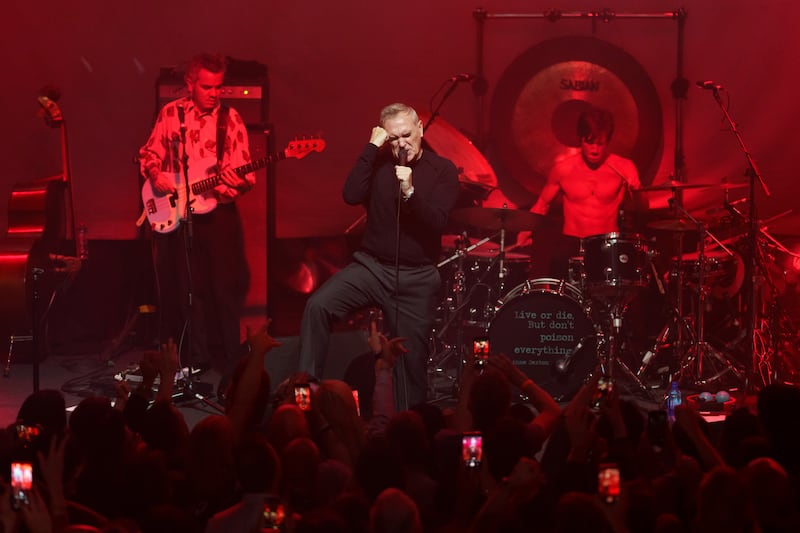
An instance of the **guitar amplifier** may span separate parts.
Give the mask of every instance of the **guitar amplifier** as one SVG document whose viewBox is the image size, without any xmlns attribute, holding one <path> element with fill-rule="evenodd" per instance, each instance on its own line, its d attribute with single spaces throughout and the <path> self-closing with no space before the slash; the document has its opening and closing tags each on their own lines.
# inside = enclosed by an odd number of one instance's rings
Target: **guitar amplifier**
<svg viewBox="0 0 800 533">
<path fill-rule="evenodd" d="M 227 72 L 222 89 L 222 102 L 234 108 L 241 116 L 248 128 L 257 129 L 263 129 L 268 119 L 268 87 L 266 71 L 266 66 L 251 62 L 243 62 L 229 58 Z M 189 95 L 183 72 L 174 68 L 162 68 L 156 83 L 156 113 L 167 103 L 178 98 Z"/>
</svg>

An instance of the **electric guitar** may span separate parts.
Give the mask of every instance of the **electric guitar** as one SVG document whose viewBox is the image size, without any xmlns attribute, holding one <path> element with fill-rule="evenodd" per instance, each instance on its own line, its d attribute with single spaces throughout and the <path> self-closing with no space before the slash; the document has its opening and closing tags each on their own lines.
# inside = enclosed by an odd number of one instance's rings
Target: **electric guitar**
<svg viewBox="0 0 800 533">
<path fill-rule="evenodd" d="M 146 180 L 142 188 L 141 195 L 144 208 L 136 225 L 141 225 L 146 217 L 153 231 L 160 233 L 170 233 L 179 227 L 187 206 L 186 189 L 182 173 L 173 173 L 176 192 L 167 194 L 161 194 L 155 191 L 150 180 Z M 196 161 L 189 169 L 189 191 L 188 206 L 195 214 L 205 214 L 214 210 L 218 202 L 212 190 L 222 182 L 218 172 L 216 156 Z M 301 159 L 312 152 L 322 152 L 325 148 L 325 140 L 314 137 L 306 139 L 296 139 L 290 142 L 284 150 L 254 161 L 232 170 L 240 177 L 264 167 L 271 162 L 291 158 Z"/>
</svg>

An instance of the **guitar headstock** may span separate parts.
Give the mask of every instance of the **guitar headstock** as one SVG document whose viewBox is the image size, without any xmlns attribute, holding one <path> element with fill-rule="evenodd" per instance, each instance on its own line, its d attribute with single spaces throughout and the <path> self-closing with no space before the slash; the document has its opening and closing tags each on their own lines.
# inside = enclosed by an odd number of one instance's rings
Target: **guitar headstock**
<svg viewBox="0 0 800 533">
<path fill-rule="evenodd" d="M 284 151 L 284 155 L 288 158 L 294 158 L 301 159 L 312 152 L 320 152 L 324 151 L 326 145 L 325 140 L 319 137 L 306 137 L 308 138 L 296 139 L 288 143 L 288 144 Z"/>
</svg>

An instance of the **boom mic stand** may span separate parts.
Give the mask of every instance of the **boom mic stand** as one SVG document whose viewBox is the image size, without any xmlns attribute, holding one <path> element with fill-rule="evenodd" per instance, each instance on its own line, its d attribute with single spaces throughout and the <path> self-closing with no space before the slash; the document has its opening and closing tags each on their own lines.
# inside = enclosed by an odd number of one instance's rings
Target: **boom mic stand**
<svg viewBox="0 0 800 533">
<path fill-rule="evenodd" d="M 700 87 L 711 89 L 713 96 L 723 113 L 745 156 L 748 166 L 747 174 L 749 178 L 750 216 L 747 234 L 747 248 L 748 260 L 746 264 L 747 293 L 748 313 L 746 328 L 746 337 L 748 341 L 748 353 L 751 364 L 746 368 L 745 385 L 745 392 L 753 392 L 755 384 L 753 379 L 758 363 L 758 355 L 754 345 L 755 339 L 756 325 L 758 321 L 758 281 L 761 269 L 759 264 L 757 251 L 759 228 L 756 195 L 756 179 L 767 197 L 771 194 L 757 165 L 745 143 L 742 135 L 723 102 L 720 96 L 720 91 L 725 90 L 722 86 L 708 82 L 700 82 Z"/>
</svg>

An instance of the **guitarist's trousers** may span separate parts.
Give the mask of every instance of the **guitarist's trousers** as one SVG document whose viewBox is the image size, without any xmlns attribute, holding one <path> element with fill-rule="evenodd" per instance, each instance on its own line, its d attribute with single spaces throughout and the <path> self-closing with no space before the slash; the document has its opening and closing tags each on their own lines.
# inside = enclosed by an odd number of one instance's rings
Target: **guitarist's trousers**
<svg viewBox="0 0 800 533">
<path fill-rule="evenodd" d="M 240 353 L 240 319 L 249 282 L 249 272 L 244 251 L 242 224 L 235 204 L 219 204 L 213 212 L 193 216 L 193 237 L 188 239 L 187 224 L 183 222 L 177 230 L 167 234 L 154 235 L 155 260 L 159 292 L 160 314 L 160 336 L 163 343 L 171 336 L 181 347 L 181 365 L 211 365 L 226 376 L 234 369 Z M 184 337 L 188 318 L 190 322 L 191 339 Z M 191 360 L 187 361 L 183 356 L 190 353 Z"/>
</svg>

